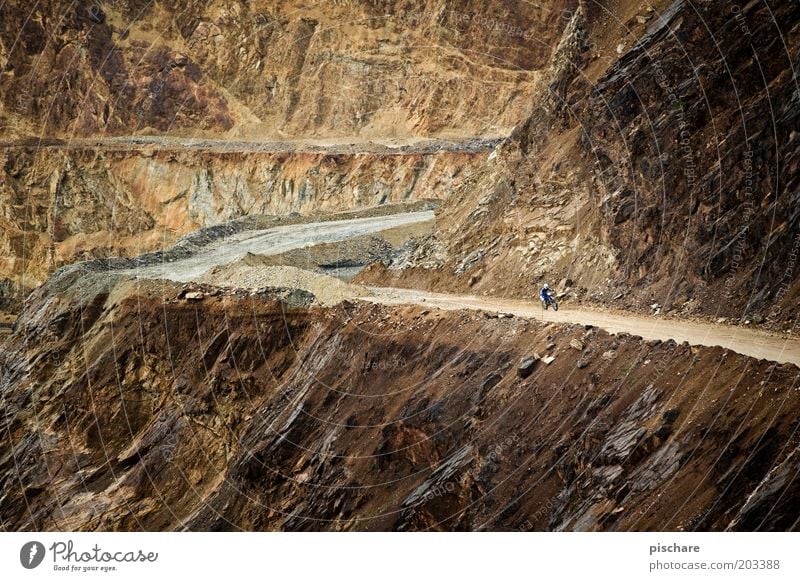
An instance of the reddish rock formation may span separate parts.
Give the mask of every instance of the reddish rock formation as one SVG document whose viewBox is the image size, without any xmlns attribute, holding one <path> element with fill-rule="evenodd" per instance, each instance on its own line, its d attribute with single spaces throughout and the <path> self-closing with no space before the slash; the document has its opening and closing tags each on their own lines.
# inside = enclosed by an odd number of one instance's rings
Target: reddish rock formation
<svg viewBox="0 0 800 581">
<path fill-rule="evenodd" d="M 647 346 L 639 338 L 515 319 L 489 319 L 480 313 L 419 311 L 346 303 L 331 309 L 301 307 L 303 299 L 282 303 L 267 295 L 206 290 L 203 301 L 186 301 L 180 286 L 157 283 L 121 283 L 104 274 L 55 279 L 34 295 L 1 352 L 4 437 L 0 443 L 0 518 L 8 530 L 589 530 L 787 530 L 796 528 L 797 485 L 784 475 L 795 467 L 800 403 L 797 367 L 749 359 L 717 348 L 691 348 L 671 342 Z M 522 379 L 515 370 L 520 361 L 550 344 L 555 360 Z M 580 355 L 569 346 L 577 338 L 586 345 Z M 578 356 L 591 363 L 584 369 L 574 367 Z M 611 349 L 617 354 L 612 360 L 600 356 Z M 769 502 L 769 515 L 756 507 Z"/>
<path fill-rule="evenodd" d="M 473 183 L 466 184 L 441 208 L 438 234 L 395 265 L 403 270 L 372 272 L 367 281 L 496 294 L 532 296 L 541 280 L 574 279 L 573 296 L 647 311 L 654 302 L 680 313 L 765 320 L 783 329 L 796 325 L 800 292 L 800 199 L 798 195 L 798 128 L 800 111 L 796 75 L 800 29 L 800 7 L 796 4 L 693 2 L 659 2 L 655 12 L 645 2 L 593 3 L 576 12 L 534 92 L 535 109 Z"/>
</svg>

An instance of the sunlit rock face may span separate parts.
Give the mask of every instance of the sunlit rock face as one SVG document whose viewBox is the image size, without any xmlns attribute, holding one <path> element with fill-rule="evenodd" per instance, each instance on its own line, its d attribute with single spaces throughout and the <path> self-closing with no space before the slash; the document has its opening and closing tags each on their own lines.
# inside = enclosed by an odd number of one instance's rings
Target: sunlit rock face
<svg viewBox="0 0 800 581">
<path fill-rule="evenodd" d="M 373 136 L 505 134 L 529 112 L 531 80 L 546 61 L 572 2 L 565 0 L 532 3 L 519 0 L 501 3 L 484 0 L 446 1 L 245 1 L 223 3 L 204 1 L 151 2 L 117 1 L 78 6 L 64 0 L 36 3 L 10 1 L 0 6 L 0 84 L 3 107 L 0 119 L 9 134 L 127 134 L 137 130 L 224 133 L 257 136 Z"/>
<path fill-rule="evenodd" d="M 27 291 L 44 281 L 56 267 L 76 261 L 108 256 L 130 256 L 170 246 L 178 237 L 203 227 L 221 224 L 247 215 L 272 215 L 324 213 L 423 199 L 442 199 L 471 177 L 490 155 L 483 146 L 475 150 L 396 154 L 368 153 L 361 154 L 216 152 L 206 151 L 99 150 L 90 146 L 75 150 L 20 148 L 0 150 L 0 225 L 0 282 L 0 301 L 8 308 L 19 303 Z"/>
</svg>

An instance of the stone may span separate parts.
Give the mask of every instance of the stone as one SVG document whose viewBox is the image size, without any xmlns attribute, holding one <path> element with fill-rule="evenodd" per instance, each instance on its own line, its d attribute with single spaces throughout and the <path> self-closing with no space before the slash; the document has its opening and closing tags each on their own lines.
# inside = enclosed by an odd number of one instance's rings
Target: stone
<svg viewBox="0 0 800 581">
<path fill-rule="evenodd" d="M 205 297 L 205 293 L 198 291 L 187 292 L 184 296 L 184 299 L 188 301 L 202 301 Z"/>
<path fill-rule="evenodd" d="M 585 369 L 587 366 L 588 368 L 589 363 L 583 360 L 578 360 L 577 364 L 576 365 L 578 369 Z"/>
<path fill-rule="evenodd" d="M 648 432 L 634 421 L 624 421 L 609 433 L 600 452 L 599 457 L 604 463 L 611 464 L 620 464 L 624 463 L 646 436 Z"/>
<path fill-rule="evenodd" d="M 462 274 L 470 269 L 481 260 L 483 259 L 485 252 L 481 249 L 474 251 L 467 255 L 456 268 L 455 271 L 456 274 Z"/>
<path fill-rule="evenodd" d="M 486 376 L 477 391 L 473 396 L 472 401 L 475 405 L 479 405 L 484 399 L 489 391 L 503 379 L 503 376 L 498 373 L 491 373 Z"/>
<path fill-rule="evenodd" d="M 517 369 L 517 373 L 519 377 L 524 379 L 530 376 L 535 368 L 537 363 L 541 359 L 537 356 L 539 355 L 535 355 L 531 357 L 525 357 L 520 363 Z"/>
<path fill-rule="evenodd" d="M 664 422 L 668 424 L 672 424 L 676 420 L 680 414 L 680 410 L 676 408 L 672 408 L 662 413 L 662 418 Z"/>
<path fill-rule="evenodd" d="M 574 286 L 574 281 L 569 278 L 565 278 L 560 281 L 560 282 L 558 286 L 559 289 L 564 290 L 565 290 Z"/>
<path fill-rule="evenodd" d="M 486 377 L 480 387 L 480 391 L 485 394 L 490 389 L 498 384 L 502 380 L 502 376 L 497 373 L 491 373 Z"/>
<path fill-rule="evenodd" d="M 667 439 L 672 433 L 672 426 L 669 424 L 663 424 L 653 432 L 654 436 L 663 441 Z"/>
<path fill-rule="evenodd" d="M 585 348 L 583 342 L 578 339 L 572 339 L 570 342 L 570 347 L 576 350 L 581 351 Z"/>
</svg>

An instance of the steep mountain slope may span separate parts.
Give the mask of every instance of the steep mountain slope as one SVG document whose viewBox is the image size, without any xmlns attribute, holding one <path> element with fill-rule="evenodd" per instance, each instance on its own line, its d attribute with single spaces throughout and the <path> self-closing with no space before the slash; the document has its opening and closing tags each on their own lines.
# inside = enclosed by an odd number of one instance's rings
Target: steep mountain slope
<svg viewBox="0 0 800 581">
<path fill-rule="evenodd" d="M 1 184 L 4 257 L 0 289 L 17 289 L 26 271 L 43 280 L 53 265 L 92 255 L 133 253 L 194 228 L 249 214 L 340 209 L 414 197 L 441 197 L 435 233 L 405 246 L 389 265 L 374 265 L 360 280 L 389 284 L 529 297 L 544 279 L 577 297 L 639 309 L 764 320 L 786 329 L 798 317 L 800 230 L 797 173 L 800 4 L 765 0 L 741 4 L 702 0 L 563 2 L 420 1 L 236 2 L 178 0 L 177 5 L 139 0 L 73 6 L 56 0 L 33 10 L 13 1 L 0 7 L 0 51 L 4 135 L 93 135 L 131 130 L 261 136 L 270 131 L 316 137 L 490 134 L 517 127 L 491 154 L 357 155 L 140 151 L 6 149 Z M 23 530 L 798 530 L 800 499 L 800 370 L 724 351 L 485 313 L 349 303 L 322 309 L 308 292 L 285 288 L 229 289 L 130 279 L 99 261 L 63 268 L 28 296 L 10 335 L 0 337 L 0 528 Z"/>
<path fill-rule="evenodd" d="M 500 3 L 483 0 L 443 0 L 253 1 L 180 0 L 174 1 L 110 0 L 86 4 L 55 0 L 31 4 L 10 0 L 0 5 L 0 126 L 4 134 L 84 135 L 141 131 L 234 133 L 260 136 L 309 135 L 506 135 L 530 108 L 530 86 L 536 71 L 545 64 L 571 0 L 533 3 L 521 0 Z"/>
<path fill-rule="evenodd" d="M 207 289 L 205 301 L 191 301 L 187 289 L 172 284 L 125 282 L 107 274 L 82 275 L 72 267 L 35 293 L 0 354 L 0 392 L 3 398 L 0 450 L 0 524 L 7 530 L 553 530 L 797 530 L 797 458 L 800 399 L 798 367 L 753 360 L 721 350 L 611 336 L 595 330 L 459 312 L 433 312 L 345 303 L 334 309 L 301 307 L 305 298 L 297 294 L 282 303 L 267 291 L 254 293 Z M 555 357 L 554 362 L 527 360 L 535 351 Z"/>
<path fill-rule="evenodd" d="M 542 281 L 574 280 L 573 294 L 644 310 L 656 302 L 666 309 L 745 319 L 763 317 L 784 328 L 797 324 L 799 286 L 800 220 L 798 191 L 798 132 L 800 109 L 797 73 L 800 54 L 800 7 L 794 2 L 751 2 L 746 5 L 675 0 L 652 6 L 644 2 L 581 3 L 534 91 L 534 110 L 473 183 L 466 184 L 442 207 L 439 233 L 396 263 L 396 270 L 372 272 L 370 280 L 393 284 L 530 296 Z"/>
</svg>

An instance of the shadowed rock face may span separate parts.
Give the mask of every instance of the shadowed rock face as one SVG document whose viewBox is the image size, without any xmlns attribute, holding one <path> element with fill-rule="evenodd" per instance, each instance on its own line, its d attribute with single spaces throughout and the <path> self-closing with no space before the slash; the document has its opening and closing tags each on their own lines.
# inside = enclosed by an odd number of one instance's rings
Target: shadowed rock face
<svg viewBox="0 0 800 581">
<path fill-rule="evenodd" d="M 727 315 L 734 309 L 765 312 L 775 307 L 789 307 L 797 301 L 786 296 L 788 287 L 795 286 L 800 270 L 790 259 L 800 251 L 800 134 L 800 97 L 796 75 L 800 54 L 800 7 L 795 3 L 692 3 L 676 1 L 628 52 L 615 63 L 592 90 L 586 106 L 584 145 L 597 158 L 604 237 L 620 251 L 620 273 L 630 282 L 664 294 L 664 303 L 691 298 L 712 303 Z"/>
<path fill-rule="evenodd" d="M 633 336 L 614 337 L 581 327 L 556 327 L 515 319 L 488 319 L 479 313 L 437 312 L 348 304 L 332 309 L 293 307 L 265 294 L 207 292 L 201 302 L 177 285 L 118 283 L 104 274 L 52 281 L 34 295 L 0 353 L 4 437 L 0 442 L 0 522 L 8 530 L 476 530 L 645 530 L 796 529 L 797 486 L 794 480 L 799 405 L 797 367 L 772 365 L 717 350 L 670 344 L 647 345 Z M 554 362 L 540 362 L 525 379 L 516 371 L 520 361 L 550 344 Z M 569 345 L 578 339 L 585 348 L 580 354 Z M 578 357 L 590 364 L 577 370 Z"/>
<path fill-rule="evenodd" d="M 530 82 L 535 71 L 545 64 L 571 0 L 542 2 L 470 0 L 308 2 L 260 0 L 220 3 L 205 1 L 135 2 L 119 1 L 78 4 L 61 0 L 35 3 L 8 1 L 0 9 L 0 88 L 3 106 L 0 119 L 7 134 L 83 135 L 129 133 L 147 128 L 160 132 L 183 131 L 220 133 L 232 130 L 257 135 L 369 135 L 504 134 L 527 114 Z"/>
</svg>

